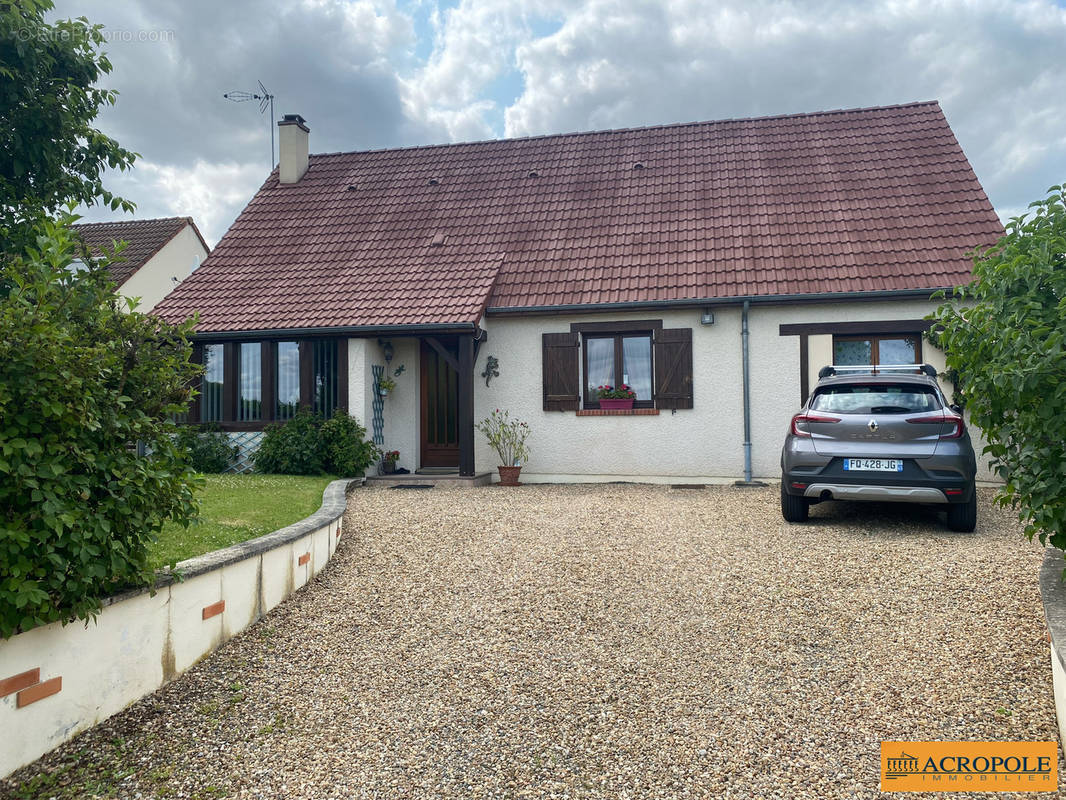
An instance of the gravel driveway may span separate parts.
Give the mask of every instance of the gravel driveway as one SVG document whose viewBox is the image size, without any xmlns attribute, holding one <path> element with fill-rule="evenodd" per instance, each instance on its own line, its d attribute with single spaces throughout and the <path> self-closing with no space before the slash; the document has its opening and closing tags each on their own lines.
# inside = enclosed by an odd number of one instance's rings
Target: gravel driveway
<svg viewBox="0 0 1066 800">
<path fill-rule="evenodd" d="M 951 534 L 932 512 L 899 506 L 817 505 L 807 525 L 788 526 L 779 519 L 777 490 L 606 485 L 412 491 L 361 489 L 351 495 L 346 531 L 335 560 L 313 584 L 181 679 L 15 776 L 42 796 L 317 798 L 877 797 L 880 741 L 884 739 L 1056 739 L 1049 661 L 1037 581 L 1041 551 L 1023 540 L 1010 512 L 993 508 L 984 489 L 977 534 Z"/>
</svg>

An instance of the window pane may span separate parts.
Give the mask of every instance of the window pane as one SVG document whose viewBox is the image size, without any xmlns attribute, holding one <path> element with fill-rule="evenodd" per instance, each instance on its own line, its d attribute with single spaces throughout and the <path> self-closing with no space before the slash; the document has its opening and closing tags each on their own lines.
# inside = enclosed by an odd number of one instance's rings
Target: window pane
<svg viewBox="0 0 1066 800">
<path fill-rule="evenodd" d="M 275 411 L 275 417 L 279 420 L 287 420 L 293 418 L 299 406 L 300 398 L 299 347 L 297 342 L 279 342 L 277 346 L 276 379 L 277 383 L 276 388 L 277 405 Z"/>
<path fill-rule="evenodd" d="M 833 364 L 843 366 L 863 366 L 872 365 L 872 345 L 870 340 L 835 340 L 834 345 L 834 351 Z"/>
<path fill-rule="evenodd" d="M 941 406 L 934 390 L 930 387 L 907 385 L 879 384 L 869 384 L 860 386 L 829 386 L 817 391 L 811 404 L 811 410 L 838 413 L 872 414 L 909 413 L 940 410 Z"/>
<path fill-rule="evenodd" d="M 337 342 L 333 340 L 316 340 L 313 345 L 314 387 L 314 394 L 313 411 L 325 417 L 331 417 L 336 408 L 337 388 Z"/>
<path fill-rule="evenodd" d="M 913 337 L 901 337 L 897 338 L 880 338 L 878 347 L 879 351 L 879 363 L 883 365 L 909 365 L 917 363 L 917 340 Z"/>
<path fill-rule="evenodd" d="M 262 382 L 261 377 L 261 344 L 257 342 L 251 343 L 241 343 L 239 347 L 238 412 L 238 421 L 252 421 L 261 419 Z"/>
<path fill-rule="evenodd" d="M 630 386 L 635 393 L 637 400 L 650 401 L 652 397 L 652 372 L 651 339 L 647 336 L 640 336 L 630 337 L 623 337 L 623 371 L 622 382 Z"/>
<path fill-rule="evenodd" d="M 206 422 L 215 422 L 222 421 L 224 361 L 224 346 L 220 344 L 210 344 L 203 347 L 203 354 L 205 370 L 201 387 L 201 421 Z"/>
<path fill-rule="evenodd" d="M 614 358 L 614 338 L 587 338 L 586 342 L 587 356 L 587 395 L 590 402 L 597 399 L 597 388 L 601 385 L 614 385 L 615 381 Z"/>
</svg>

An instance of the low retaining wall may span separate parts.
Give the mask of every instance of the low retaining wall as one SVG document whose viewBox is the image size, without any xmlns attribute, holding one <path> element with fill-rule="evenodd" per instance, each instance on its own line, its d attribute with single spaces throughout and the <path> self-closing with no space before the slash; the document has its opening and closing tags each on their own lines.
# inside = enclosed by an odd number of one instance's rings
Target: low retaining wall
<svg viewBox="0 0 1066 800">
<path fill-rule="evenodd" d="M 109 599 L 94 623 L 49 624 L 0 642 L 0 729 L 7 733 L 0 751 L 0 776 L 5 776 L 169 682 L 234 635 L 240 633 L 312 579 L 332 557 L 339 539 L 349 480 L 337 480 L 324 489 L 322 508 L 302 521 L 259 538 L 181 562 L 178 566 L 185 577 L 180 583 L 164 577 L 156 586 L 156 594 L 143 590 Z"/>
<path fill-rule="evenodd" d="M 1066 747 L 1066 585 L 1063 581 L 1063 571 L 1066 566 L 1061 549 L 1048 547 L 1040 571 L 1040 586 L 1051 647 L 1051 662 L 1054 698 L 1060 738 L 1060 742 Z"/>
</svg>

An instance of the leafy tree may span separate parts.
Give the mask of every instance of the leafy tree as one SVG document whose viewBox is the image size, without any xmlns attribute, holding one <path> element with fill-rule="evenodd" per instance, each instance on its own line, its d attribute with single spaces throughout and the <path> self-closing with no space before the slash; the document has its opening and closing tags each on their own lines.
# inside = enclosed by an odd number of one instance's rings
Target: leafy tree
<svg viewBox="0 0 1066 800">
<path fill-rule="evenodd" d="M 1017 506 L 1029 540 L 1038 535 L 1040 542 L 1066 549 L 1066 288 L 1066 197 L 1062 186 L 1052 186 L 1047 198 L 1031 204 L 1027 213 L 1008 222 L 1005 235 L 994 245 L 974 252 L 974 282 L 954 290 L 951 298 L 935 312 L 934 340 L 945 352 L 949 369 L 957 371 L 964 385 L 966 405 L 972 420 L 984 433 L 989 443 L 985 450 L 1005 484 L 998 497 L 1000 504 Z"/>
<path fill-rule="evenodd" d="M 133 204 L 105 190 L 101 177 L 105 168 L 128 169 L 137 156 L 92 126 L 101 109 L 116 102 L 116 92 L 94 86 L 113 66 L 99 48 L 105 42 L 101 25 L 90 25 L 85 18 L 45 23 L 45 14 L 53 8 L 52 0 L 23 0 L 0 3 L 0 253 L 19 253 L 34 242 L 36 224 L 45 216 L 54 216 L 68 205 L 104 203 L 114 209 L 133 210 Z"/>
<path fill-rule="evenodd" d="M 104 598 L 122 589 L 152 583 L 146 548 L 169 519 L 187 525 L 195 513 L 192 491 L 197 482 L 175 440 L 171 416 L 187 410 L 189 387 L 199 368 L 189 363 L 191 322 L 175 327 L 135 310 L 116 295 L 104 263 L 75 264 L 80 249 L 68 225 L 76 218 L 66 215 L 59 223 L 44 221 L 35 244 L 24 255 L 0 261 L 0 282 L 10 287 L 0 298 L 0 636 L 5 637 L 47 622 L 93 618 Z M 138 456 L 138 442 L 148 454 Z"/>
</svg>

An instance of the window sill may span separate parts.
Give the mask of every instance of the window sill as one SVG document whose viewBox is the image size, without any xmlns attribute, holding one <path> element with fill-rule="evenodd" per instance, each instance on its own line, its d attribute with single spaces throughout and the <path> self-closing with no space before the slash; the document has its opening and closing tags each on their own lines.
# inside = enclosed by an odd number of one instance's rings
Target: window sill
<svg viewBox="0 0 1066 800">
<path fill-rule="evenodd" d="M 656 416 L 660 414 L 660 410 L 653 408 L 639 408 L 635 409 L 582 409 L 576 411 L 576 416 Z"/>
</svg>

